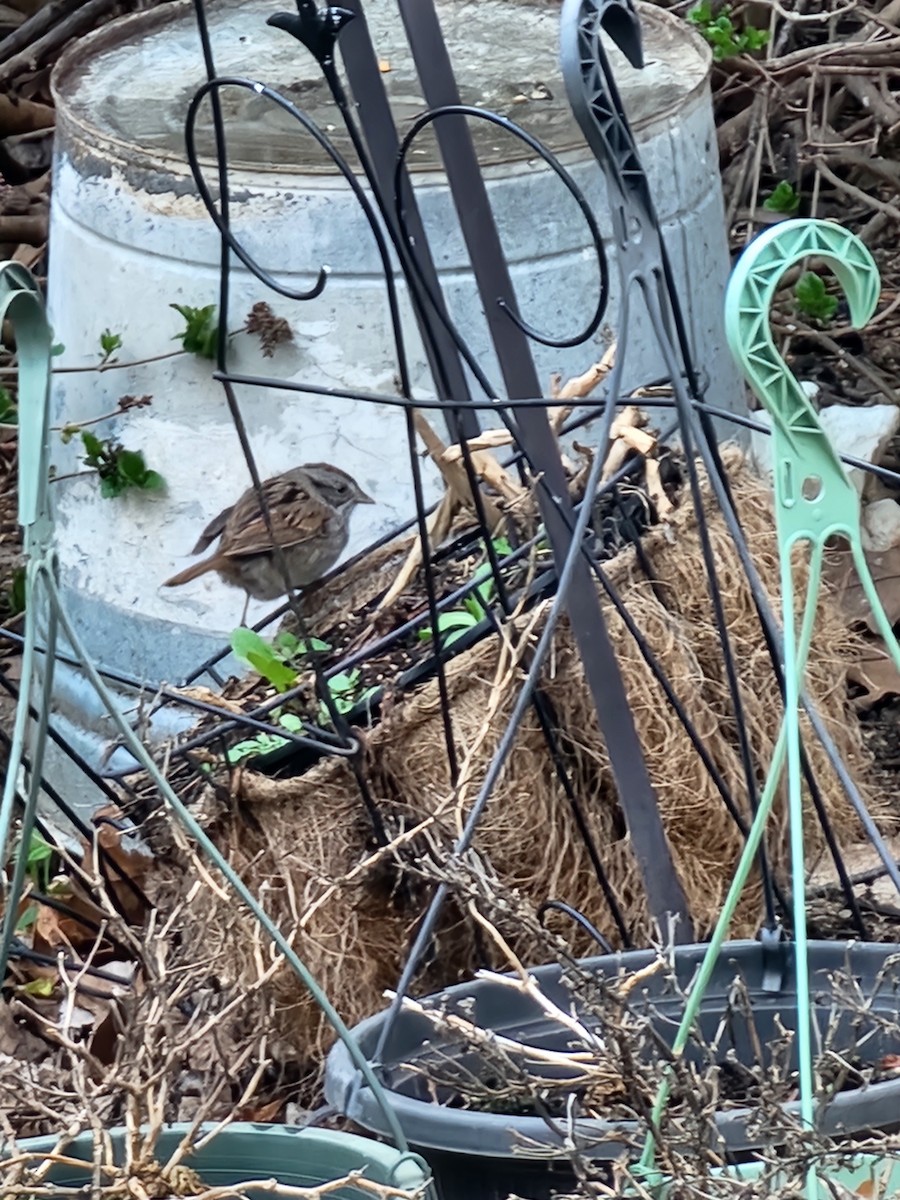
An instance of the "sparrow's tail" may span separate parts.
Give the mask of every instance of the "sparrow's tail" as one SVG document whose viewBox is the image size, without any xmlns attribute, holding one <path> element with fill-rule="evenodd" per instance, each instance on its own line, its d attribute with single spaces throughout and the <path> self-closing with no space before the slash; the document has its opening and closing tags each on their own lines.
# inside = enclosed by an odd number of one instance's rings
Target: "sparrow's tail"
<svg viewBox="0 0 900 1200">
<path fill-rule="evenodd" d="M 161 586 L 168 587 L 177 587 L 189 582 L 210 571 L 216 569 L 219 562 L 218 556 L 214 555 L 193 564 L 164 582 Z"/>
</svg>

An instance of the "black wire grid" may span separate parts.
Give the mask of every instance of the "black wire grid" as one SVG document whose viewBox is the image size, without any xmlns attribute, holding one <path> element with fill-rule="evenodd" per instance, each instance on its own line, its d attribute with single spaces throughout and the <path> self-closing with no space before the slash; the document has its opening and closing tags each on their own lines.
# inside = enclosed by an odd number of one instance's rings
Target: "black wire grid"
<svg viewBox="0 0 900 1200">
<path fill-rule="evenodd" d="M 456 654 L 501 625 L 513 609 L 502 570 L 529 554 L 536 539 L 500 556 L 491 535 L 468 439 L 478 434 L 483 410 L 502 422 L 514 439 L 510 464 L 537 481 L 537 500 L 554 564 L 532 584 L 535 595 L 552 595 L 552 603 L 508 722 L 454 850 L 467 850 L 527 711 L 534 710 L 623 945 L 633 944 L 560 748 L 552 716 L 538 683 L 560 616 L 567 614 L 608 753 L 621 807 L 654 919 L 683 943 L 694 936 L 599 598 L 601 591 L 623 621 L 742 834 L 748 825 L 660 663 L 602 565 L 603 553 L 589 527 L 598 496 L 621 509 L 620 484 L 642 466 L 637 458 L 600 483 L 616 410 L 634 400 L 619 393 L 634 305 L 644 305 L 666 367 L 667 395 L 640 400 L 670 418 L 661 438 L 679 437 L 702 549 L 710 603 L 719 636 L 751 811 L 757 806 L 757 776 L 707 523 L 697 460 L 702 464 L 749 581 L 777 688 L 784 688 L 780 629 L 751 558 L 711 424 L 714 418 L 765 431 L 766 426 L 708 403 L 692 351 L 648 183 L 600 36 L 605 30 L 635 68 L 642 66 L 640 23 L 630 0 L 564 0 L 561 23 L 562 66 L 570 104 L 607 184 L 621 297 L 615 365 L 596 398 L 579 401 L 579 415 L 568 428 L 593 420 L 596 451 L 579 505 L 571 503 L 559 446 L 550 425 L 529 343 L 566 349 L 588 343 L 599 330 L 608 302 L 610 269 L 595 217 L 574 180 L 546 147 L 507 118 L 461 103 L 433 0 L 396 0 L 428 109 L 401 137 L 395 126 L 361 0 L 318 10 L 313 0 L 297 0 L 297 13 L 276 13 L 267 22 L 297 39 L 317 61 L 350 138 L 366 184 L 307 115 L 269 86 L 247 78 L 216 75 L 204 0 L 193 0 L 207 78 L 190 103 L 186 124 L 187 153 L 199 194 L 221 236 L 217 371 L 269 532 L 271 523 L 236 386 L 278 388 L 403 409 L 417 514 L 365 554 L 414 527 L 421 538 L 427 613 L 326 668 L 312 655 L 317 694 L 329 715 L 331 729 L 308 723 L 296 734 L 272 724 L 271 712 L 300 692 L 286 692 L 241 717 L 166 688 L 155 694 L 155 705 L 184 705 L 212 721 L 171 749 L 171 758 L 192 766 L 194 751 L 245 730 L 274 734 L 302 757 L 342 756 L 352 768 L 377 841 L 387 842 L 385 825 L 362 770 L 353 716 L 337 710 L 327 680 L 409 636 L 417 626 L 438 630 L 438 614 L 456 606 L 483 578 L 438 599 L 413 417 L 414 408 L 439 411 L 459 445 L 475 505 L 476 540 L 483 546 L 497 596 L 483 622 L 453 645 Z M 306 292 L 287 287 L 255 261 L 232 232 L 227 135 L 220 94 L 226 89 L 251 90 L 290 115 L 327 154 L 365 214 L 380 257 L 396 355 L 399 395 L 374 394 L 236 373 L 228 368 L 228 317 L 233 256 L 272 292 L 292 300 L 313 299 L 328 286 L 325 267 Z M 601 280 L 594 310 L 585 327 L 571 337 L 551 337 L 530 326 L 520 314 L 471 135 L 472 120 L 487 121 L 520 140 L 549 167 L 574 199 L 591 233 Z M 406 165 L 417 136 L 432 126 L 435 133 L 501 373 L 502 388 L 488 378 L 448 313 Z M 395 279 L 395 262 L 406 284 L 433 377 L 436 400 L 413 402 Z M 812 729 L 899 892 L 900 873 L 820 716 L 804 697 Z M 393 1001 L 397 1010 L 427 952 L 448 888 L 440 885 L 421 920 Z M 866 927 L 806 754 L 804 775 L 856 927 L 864 939 Z M 762 850 L 760 860 L 765 908 L 763 936 L 777 940 L 784 898 Z M 445 750 L 452 781 L 458 773 L 443 652 L 429 660 L 440 692 Z M 207 180 L 196 147 L 197 123 L 205 103 L 211 112 L 216 156 L 214 184 Z M 256 627 L 262 629 L 291 609 L 304 636 L 303 614 L 279 553 L 288 601 Z M 50 736 L 112 800 L 122 797 L 51 729 Z M 182 684 L 207 676 L 224 684 L 219 665 L 231 651 L 227 648 L 199 665 Z M 90 832 L 51 786 L 44 793 L 90 840 Z M 900 475 L 845 457 L 846 464 L 869 470 L 898 486 Z M 591 930 L 584 917 L 562 901 L 548 902 Z M 140 681 L 108 670 L 106 677 L 140 691 Z M 124 871 L 101 852 L 101 871 L 122 876 Z M 349 94 L 336 64 L 339 51 Z"/>
</svg>

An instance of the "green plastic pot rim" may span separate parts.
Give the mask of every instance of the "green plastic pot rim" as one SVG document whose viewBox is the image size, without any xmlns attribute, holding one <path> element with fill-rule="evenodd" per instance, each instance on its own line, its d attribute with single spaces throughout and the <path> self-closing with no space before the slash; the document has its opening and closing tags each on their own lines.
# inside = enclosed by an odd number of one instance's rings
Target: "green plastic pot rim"
<svg viewBox="0 0 900 1200">
<path fill-rule="evenodd" d="M 164 1161 L 184 1136 L 193 1133 L 194 1145 L 211 1134 L 215 1135 L 197 1153 L 206 1154 L 218 1146 L 222 1151 L 235 1153 L 245 1150 L 248 1178 L 272 1176 L 271 1166 L 272 1142 L 307 1141 L 357 1155 L 363 1162 L 367 1160 L 398 1189 L 411 1192 L 427 1189 L 426 1196 L 433 1198 L 432 1170 L 419 1154 L 398 1151 L 394 1146 L 363 1135 L 314 1127 L 254 1122 L 233 1122 L 223 1127 L 215 1122 L 206 1122 L 195 1128 L 193 1123 L 181 1122 L 161 1126 L 159 1139 L 165 1146 L 159 1157 Z M 62 1134 L 16 1140 L 15 1153 L 50 1154 L 56 1149 Z M 74 1158 L 86 1152 L 85 1165 L 90 1166 L 93 1134 L 86 1129 L 68 1144 L 65 1154 Z M 121 1142 L 130 1132 L 120 1125 L 107 1131 L 114 1145 Z M 0 1156 L 7 1157 L 12 1149 L 0 1141 Z M 145 1137 L 150 1130 L 145 1125 L 139 1129 L 139 1137 Z M 200 1177 L 213 1164 L 198 1167 Z M 186 1163 L 191 1166 L 191 1152 L 187 1152 Z"/>
<path fill-rule="evenodd" d="M 888 1190 L 867 1193 L 875 1200 L 887 1200 L 900 1194 L 900 1152 L 887 1153 L 861 1152 L 851 1157 L 843 1156 L 831 1165 L 825 1157 L 817 1164 L 816 1175 L 821 1180 L 838 1176 L 838 1182 L 854 1190 L 863 1182 L 880 1175 L 882 1183 L 887 1183 L 892 1174 L 896 1176 Z M 650 1195 L 655 1200 L 665 1200 L 668 1189 L 681 1183 L 677 1178 L 656 1170 L 650 1170 L 635 1179 L 634 1190 L 625 1182 L 619 1194 L 624 1198 Z M 755 1182 L 767 1171 L 771 1172 L 773 1186 L 779 1186 L 778 1171 L 768 1164 L 752 1162 L 737 1165 L 714 1168 L 710 1173 L 711 1178 L 719 1180 L 732 1179 L 736 1185 Z M 864 1172 L 864 1180 L 852 1178 Z M 830 1191 L 821 1194 L 830 1195 Z"/>
</svg>

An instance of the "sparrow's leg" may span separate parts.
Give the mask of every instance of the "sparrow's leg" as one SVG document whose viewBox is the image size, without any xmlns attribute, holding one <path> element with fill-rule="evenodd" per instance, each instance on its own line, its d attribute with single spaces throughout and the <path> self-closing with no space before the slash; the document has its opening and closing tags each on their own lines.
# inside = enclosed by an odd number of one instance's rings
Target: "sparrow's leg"
<svg viewBox="0 0 900 1200">
<path fill-rule="evenodd" d="M 245 627 L 247 623 L 246 620 L 249 606 L 250 594 L 249 592 L 245 592 L 245 600 L 240 625 L 241 627 Z"/>
</svg>

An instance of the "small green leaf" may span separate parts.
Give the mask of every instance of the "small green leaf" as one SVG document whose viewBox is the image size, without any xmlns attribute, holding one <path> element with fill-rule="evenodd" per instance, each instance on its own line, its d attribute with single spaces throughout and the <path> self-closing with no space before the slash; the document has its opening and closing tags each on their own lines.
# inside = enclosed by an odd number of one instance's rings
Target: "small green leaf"
<svg viewBox="0 0 900 1200">
<path fill-rule="evenodd" d="M 103 445 L 99 438 L 88 430 L 83 430 L 81 434 L 82 442 L 88 459 L 92 459 L 98 461 L 103 458 Z M 93 462 L 88 465 L 96 465 Z"/>
<path fill-rule="evenodd" d="M 37 905 L 29 904 L 19 918 L 16 924 L 16 932 L 23 932 L 29 928 L 36 922 L 38 915 Z"/>
<path fill-rule="evenodd" d="M 289 744 L 288 739 L 273 735 L 261 733 L 257 737 L 243 741 L 230 748 L 225 757 L 230 764 L 236 764 L 249 757 L 257 756 L 271 752 Z"/>
<path fill-rule="evenodd" d="M 466 609 L 454 609 L 438 614 L 438 630 L 444 645 L 449 645 L 452 639 L 443 636 L 454 631 L 460 631 L 455 633 L 456 638 L 479 623 L 484 615 L 480 613 L 476 614 Z M 418 631 L 419 640 L 425 641 L 432 639 L 432 629 L 430 625 Z"/>
<path fill-rule="evenodd" d="M 99 339 L 102 359 L 105 363 L 115 351 L 121 348 L 123 343 L 121 335 L 112 332 L 107 328 L 101 333 Z"/>
<path fill-rule="evenodd" d="M 119 497 L 125 489 L 125 485 L 114 477 L 110 477 L 101 480 L 100 489 L 101 497 L 106 499 Z"/>
<path fill-rule="evenodd" d="M 236 656 L 244 661 L 275 687 L 278 692 L 285 692 L 296 682 L 297 673 L 283 662 L 273 651 L 273 647 L 254 631 L 246 628 L 240 628 L 233 631 L 230 640 L 231 647 Z"/>
<path fill-rule="evenodd" d="M 36 978 L 21 986 L 18 990 L 23 993 L 31 996 L 43 998 L 48 998 L 52 996 L 54 991 L 55 983 L 53 979 L 41 977 L 42 978 Z"/>
<path fill-rule="evenodd" d="M 54 852 L 54 847 L 47 842 L 37 833 L 32 833 L 26 858 L 26 868 L 31 871 L 51 858 Z"/>
<path fill-rule="evenodd" d="M 294 634 L 288 631 L 279 631 L 273 640 L 272 647 L 276 653 L 285 657 L 290 657 L 302 653 L 302 644 L 299 638 Z"/>
<path fill-rule="evenodd" d="M 320 639 L 314 637 L 307 640 L 299 638 L 289 631 L 280 631 L 273 640 L 272 646 L 275 653 L 280 657 L 287 661 L 306 656 L 312 651 L 317 652 L 325 652 L 331 649 L 330 644 Z"/>
<path fill-rule="evenodd" d="M 13 573 L 8 595 L 8 606 L 7 610 L 10 616 L 15 616 L 25 611 L 27 598 L 26 591 L 26 572 L 24 567 L 19 567 Z"/>
<path fill-rule="evenodd" d="M 231 632 L 230 643 L 232 650 L 237 656 L 249 661 L 249 654 L 253 653 L 259 656 L 268 656 L 275 658 L 271 645 L 254 630 L 245 627 L 241 627 Z"/>
<path fill-rule="evenodd" d="M 10 392 L 5 388 L 0 386 L 0 424 L 14 425 L 18 423 L 18 410 Z"/>
<path fill-rule="evenodd" d="M 763 202 L 763 208 L 768 211 L 785 214 L 795 214 L 799 208 L 800 198 L 790 181 L 781 180 L 767 199 Z"/>
<path fill-rule="evenodd" d="M 834 315 L 838 306 L 838 299 L 827 292 L 825 284 L 821 277 L 814 272 L 806 272 L 799 280 L 795 286 L 794 293 L 799 310 L 810 317 L 824 322 L 830 320 Z"/>
<path fill-rule="evenodd" d="M 203 358 L 214 359 L 217 351 L 219 332 L 215 305 L 196 307 L 186 305 L 170 304 L 170 306 L 182 316 L 185 322 L 185 329 L 175 336 L 175 340 L 180 340 L 184 349 Z"/>
<path fill-rule="evenodd" d="M 303 732 L 304 724 L 302 719 L 293 713 L 284 713 L 279 718 L 279 724 L 284 728 L 290 732 L 299 733 Z"/>
<path fill-rule="evenodd" d="M 768 44 L 770 36 L 769 30 L 748 26 L 744 33 L 745 48 L 750 51 L 754 52 L 763 48 Z"/>
<path fill-rule="evenodd" d="M 65 352 L 65 345 L 61 343 L 55 343 L 51 345 L 50 352 L 51 357 L 57 357 L 61 355 Z"/>
<path fill-rule="evenodd" d="M 359 668 L 355 668 L 349 672 L 343 672 L 338 674 L 331 678 L 328 682 L 329 689 L 332 695 L 343 695 L 352 691 L 357 686 L 360 674 Z"/>
<path fill-rule="evenodd" d="M 139 451 L 131 451 L 122 449 L 116 457 L 118 472 L 132 485 L 140 487 L 147 473 L 147 468 L 142 455 Z"/>
<path fill-rule="evenodd" d="M 251 652 L 247 657 L 248 663 L 280 693 L 288 691 L 292 685 L 296 682 L 297 676 L 295 671 L 278 660 L 269 652 L 265 657 Z"/>
<path fill-rule="evenodd" d="M 165 480 L 157 471 L 146 469 L 141 485 L 142 490 L 157 491 L 165 489 Z"/>
</svg>

